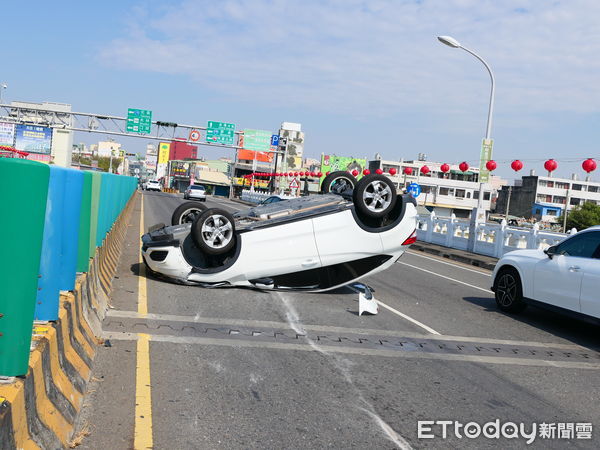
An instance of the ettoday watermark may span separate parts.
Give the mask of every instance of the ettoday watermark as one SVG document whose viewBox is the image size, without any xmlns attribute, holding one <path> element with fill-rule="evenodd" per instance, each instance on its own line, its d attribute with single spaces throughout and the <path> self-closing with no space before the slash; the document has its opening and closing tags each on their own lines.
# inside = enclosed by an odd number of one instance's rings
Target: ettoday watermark
<svg viewBox="0 0 600 450">
<path fill-rule="evenodd" d="M 450 437 L 455 437 L 459 439 L 475 439 L 479 438 L 496 439 L 504 438 L 509 439 L 523 439 L 527 444 L 531 444 L 537 439 L 562 439 L 566 440 L 579 439 L 592 439 L 592 423 L 576 423 L 572 422 L 554 423 L 533 423 L 529 424 L 510 422 L 501 422 L 499 418 L 482 424 L 473 421 L 465 423 L 453 420 L 425 420 L 417 422 L 418 427 L 417 438 L 422 439 L 433 439 L 437 438 L 446 439 Z"/>
</svg>

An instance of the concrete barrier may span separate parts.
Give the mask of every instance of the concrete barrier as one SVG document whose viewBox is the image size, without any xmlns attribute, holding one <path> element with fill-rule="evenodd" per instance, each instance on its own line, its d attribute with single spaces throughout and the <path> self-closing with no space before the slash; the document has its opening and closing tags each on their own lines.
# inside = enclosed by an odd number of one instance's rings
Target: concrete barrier
<svg viewBox="0 0 600 450">
<path fill-rule="evenodd" d="M 73 291 L 61 293 L 57 322 L 35 323 L 31 351 L 29 356 L 27 375 L 23 378 L 16 378 L 0 384 L 0 449 L 41 448 L 58 449 L 70 446 L 77 414 L 81 409 L 87 383 L 90 379 L 92 364 L 100 334 L 100 323 L 106 311 L 111 290 L 111 281 L 116 270 L 129 219 L 135 198 L 135 194 L 126 205 L 89 264 L 89 272 L 78 274 Z"/>
</svg>

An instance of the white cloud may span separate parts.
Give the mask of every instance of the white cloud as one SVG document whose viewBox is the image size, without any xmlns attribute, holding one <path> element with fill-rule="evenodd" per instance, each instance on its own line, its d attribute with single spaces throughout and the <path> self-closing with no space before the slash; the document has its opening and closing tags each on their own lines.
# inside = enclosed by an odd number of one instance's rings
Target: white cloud
<svg viewBox="0 0 600 450">
<path fill-rule="evenodd" d="M 282 97 L 291 105 L 356 117 L 382 116 L 401 111 L 444 111 L 448 113 L 480 115 L 487 102 L 489 79 L 483 65 L 465 52 L 444 46 L 435 39 L 438 34 L 451 35 L 484 57 L 493 68 L 497 81 L 497 109 L 500 114 L 534 114 L 538 112 L 597 112 L 600 107 L 600 88 L 597 81 L 600 67 L 600 43 L 599 36 L 600 3 L 590 0 L 555 1 L 477 0 L 424 1 L 378 0 L 314 0 L 292 1 L 270 0 L 180 1 L 162 9 L 142 7 L 133 10 L 126 33 L 108 44 L 101 52 L 102 61 L 109 66 L 190 76 L 198 83 L 240 99 L 273 106 Z"/>
</svg>

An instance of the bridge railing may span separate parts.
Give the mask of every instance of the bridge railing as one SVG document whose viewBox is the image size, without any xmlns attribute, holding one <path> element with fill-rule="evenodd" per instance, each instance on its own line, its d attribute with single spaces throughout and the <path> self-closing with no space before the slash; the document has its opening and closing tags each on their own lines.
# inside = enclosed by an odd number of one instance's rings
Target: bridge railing
<svg viewBox="0 0 600 450">
<path fill-rule="evenodd" d="M 137 187 L 136 178 L 97 172 L 83 172 L 16 158 L 0 158 L 0 222 L 4 240 L 0 248 L 0 376 L 21 376 L 27 373 L 33 321 L 54 321 L 58 319 L 60 291 L 73 291 L 77 272 L 87 272 L 92 258 Z"/>
<path fill-rule="evenodd" d="M 489 223 L 476 224 L 475 230 L 474 253 L 500 258 L 505 253 L 519 249 L 544 249 L 557 244 L 571 234 L 577 233 L 577 229 L 572 229 L 569 234 L 545 231 L 540 230 L 538 224 L 534 224 L 531 228 L 509 227 L 504 219 L 501 224 Z M 433 211 L 431 214 L 419 215 L 417 232 L 418 240 L 461 250 L 467 250 L 470 236 L 470 221 L 462 219 L 457 219 L 454 214 L 450 217 L 437 217 Z"/>
</svg>

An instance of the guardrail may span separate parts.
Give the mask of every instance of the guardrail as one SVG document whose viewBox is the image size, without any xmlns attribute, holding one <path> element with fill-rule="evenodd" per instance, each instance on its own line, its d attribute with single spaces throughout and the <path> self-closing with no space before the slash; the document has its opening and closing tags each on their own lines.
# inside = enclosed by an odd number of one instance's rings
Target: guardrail
<svg viewBox="0 0 600 450">
<path fill-rule="evenodd" d="M 258 192 L 253 192 L 249 190 L 243 190 L 241 194 L 241 200 L 248 202 L 257 204 L 270 197 L 277 194 L 262 193 Z M 277 195 L 277 196 L 284 199 L 288 199 L 295 198 L 294 196 L 282 195 Z"/>
<path fill-rule="evenodd" d="M 505 253 L 518 249 L 543 249 L 559 243 L 569 235 L 576 233 L 577 229 L 572 229 L 569 234 L 541 231 L 538 224 L 534 224 L 532 228 L 509 227 L 504 219 L 500 224 L 485 223 L 477 224 L 475 228 L 474 253 L 500 258 Z M 453 215 L 449 217 L 438 217 L 433 213 L 426 215 L 419 215 L 417 231 L 418 240 L 467 251 L 468 246 L 470 229 L 470 221 L 458 219 Z"/>
<path fill-rule="evenodd" d="M 83 172 L 20 159 L 0 158 L 0 221 L 3 233 L 0 255 L 0 376 L 21 376 L 27 373 L 32 330 L 34 320 L 53 321 L 58 320 L 60 291 L 69 291 L 74 289 L 77 272 L 88 272 L 92 258 L 137 187 L 136 178 L 96 172 Z"/>
</svg>

